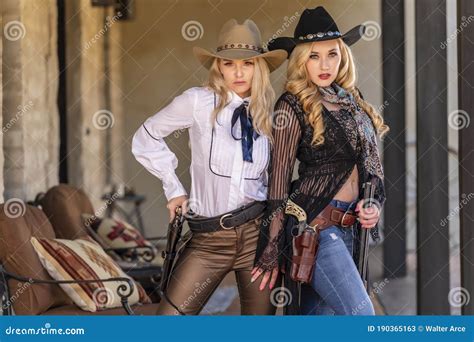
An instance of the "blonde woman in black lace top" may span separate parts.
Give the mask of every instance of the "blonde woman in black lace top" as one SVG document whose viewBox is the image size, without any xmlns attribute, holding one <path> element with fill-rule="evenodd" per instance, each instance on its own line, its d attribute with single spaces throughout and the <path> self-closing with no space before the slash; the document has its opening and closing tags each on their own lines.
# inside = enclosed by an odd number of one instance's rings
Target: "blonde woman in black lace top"
<svg viewBox="0 0 474 342">
<path fill-rule="evenodd" d="M 377 225 L 385 198 L 382 167 L 379 156 L 376 135 L 383 136 L 388 130 L 381 117 L 373 107 L 363 99 L 355 85 L 356 73 L 354 61 L 349 46 L 357 41 L 363 33 L 364 27 L 360 25 L 342 36 L 331 16 L 321 7 L 311 10 L 305 10 L 296 29 L 294 38 L 278 38 L 270 43 L 269 49 L 285 48 L 289 53 L 288 76 L 285 93 L 277 101 L 274 113 L 275 117 L 274 138 L 270 171 L 269 196 L 269 206 L 261 227 L 253 280 L 261 277 L 260 289 L 274 286 L 280 266 L 287 271 L 291 265 L 292 231 L 297 222 L 293 217 L 283 214 L 288 198 L 306 211 L 308 224 L 329 205 L 357 216 L 362 229 L 370 229 L 373 238 L 377 238 Z M 285 274 L 285 285 L 292 293 L 291 299 L 286 307 L 286 314 L 314 314 L 369 315 L 374 314 L 374 310 L 357 270 L 353 257 L 358 247 L 358 231 L 352 226 L 333 225 L 319 233 L 319 247 L 311 283 L 300 287 Z M 375 183 L 375 207 L 362 209 L 362 184 L 371 180 Z M 300 162 L 297 179 L 291 183 L 291 178 L 296 158 Z"/>
</svg>

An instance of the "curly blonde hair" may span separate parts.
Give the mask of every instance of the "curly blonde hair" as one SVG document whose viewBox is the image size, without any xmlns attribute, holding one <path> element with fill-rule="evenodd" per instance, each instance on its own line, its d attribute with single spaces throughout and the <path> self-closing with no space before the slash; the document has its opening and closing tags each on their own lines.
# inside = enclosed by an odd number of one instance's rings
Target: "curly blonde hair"
<svg viewBox="0 0 474 342">
<path fill-rule="evenodd" d="M 317 89 L 317 87 L 311 80 L 306 68 L 306 64 L 311 54 L 313 43 L 304 43 L 296 46 L 290 57 L 287 72 L 287 81 L 285 87 L 287 91 L 297 96 L 305 112 L 308 113 L 307 118 L 308 122 L 313 128 L 313 133 L 312 144 L 319 145 L 324 143 L 324 125 L 322 115 L 323 106 L 321 101 L 322 97 Z M 337 39 L 338 44 L 341 52 L 341 61 L 338 73 L 335 82 L 353 95 L 358 105 L 368 114 L 372 121 L 378 135 L 382 138 L 389 131 L 389 127 L 385 124 L 382 117 L 373 106 L 361 98 L 359 91 L 355 85 L 356 79 L 356 72 L 354 60 L 351 50 L 341 39 Z"/>
<path fill-rule="evenodd" d="M 251 87 L 251 97 L 249 109 L 252 115 L 252 123 L 255 131 L 266 136 L 272 141 L 272 111 L 275 98 L 275 93 L 270 82 L 270 72 L 266 61 L 262 58 L 253 58 L 254 64 L 254 72 Z M 229 89 L 225 84 L 223 77 L 218 67 L 219 59 L 215 58 L 210 69 L 208 81 L 205 85 L 214 91 L 219 97 L 219 101 L 211 116 L 214 125 L 218 115 L 229 102 L 228 93 Z"/>
</svg>

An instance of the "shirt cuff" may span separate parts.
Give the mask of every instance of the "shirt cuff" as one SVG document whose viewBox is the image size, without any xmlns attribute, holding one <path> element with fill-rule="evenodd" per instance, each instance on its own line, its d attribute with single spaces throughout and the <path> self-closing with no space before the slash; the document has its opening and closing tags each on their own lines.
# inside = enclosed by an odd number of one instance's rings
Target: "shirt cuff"
<svg viewBox="0 0 474 342">
<path fill-rule="evenodd" d="M 175 173 L 170 173 L 168 174 L 162 178 L 164 193 L 168 201 L 172 199 L 180 196 L 187 195 L 187 193 L 183 186 L 179 180 Z"/>
</svg>

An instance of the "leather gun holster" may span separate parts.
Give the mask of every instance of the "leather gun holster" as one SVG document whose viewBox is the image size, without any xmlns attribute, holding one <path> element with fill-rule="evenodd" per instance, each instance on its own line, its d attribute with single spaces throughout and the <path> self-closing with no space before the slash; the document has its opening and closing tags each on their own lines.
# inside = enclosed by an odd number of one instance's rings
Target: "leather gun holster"
<svg viewBox="0 0 474 342">
<path fill-rule="evenodd" d="M 291 279 L 298 282 L 307 283 L 311 281 L 314 269 L 314 263 L 318 246 L 318 230 L 307 228 L 300 235 L 293 238 L 293 252 L 291 269 L 290 274 Z"/>
<path fill-rule="evenodd" d="M 303 209 L 292 202 L 288 202 L 286 212 L 298 218 L 299 223 L 298 226 L 302 228 L 297 236 L 293 236 L 293 248 L 292 263 L 290 273 L 290 277 L 295 281 L 305 283 L 310 283 L 312 278 L 319 243 L 318 242 L 319 232 L 333 225 L 337 225 L 344 228 L 350 228 L 356 221 L 357 217 L 352 210 L 345 211 L 330 205 L 326 206 L 312 222 L 308 226 L 306 223 L 306 214 Z"/>
</svg>

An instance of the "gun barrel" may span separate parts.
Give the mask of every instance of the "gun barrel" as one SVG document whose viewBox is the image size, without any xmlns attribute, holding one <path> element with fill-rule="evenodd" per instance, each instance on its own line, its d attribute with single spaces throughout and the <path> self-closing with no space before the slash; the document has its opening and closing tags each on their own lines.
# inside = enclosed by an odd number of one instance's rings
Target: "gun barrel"
<svg viewBox="0 0 474 342">
<path fill-rule="evenodd" d="M 358 262 L 358 270 L 366 288 L 368 290 L 368 285 L 366 280 L 368 263 L 369 236 L 368 229 L 362 228 L 360 225 L 360 230 L 361 234 L 360 239 L 360 246 Z M 363 203 L 365 208 L 369 207 L 373 205 L 373 198 L 375 189 L 375 185 L 372 184 L 372 182 L 365 182 L 363 188 L 364 186 L 364 199 Z"/>
<path fill-rule="evenodd" d="M 177 245 L 179 241 L 181 234 L 182 230 L 183 220 L 182 212 L 179 206 L 176 211 L 175 217 L 168 227 L 167 238 L 167 243 L 164 255 L 164 260 L 160 288 L 161 291 L 165 292 L 168 284 L 174 262 Z"/>
</svg>

